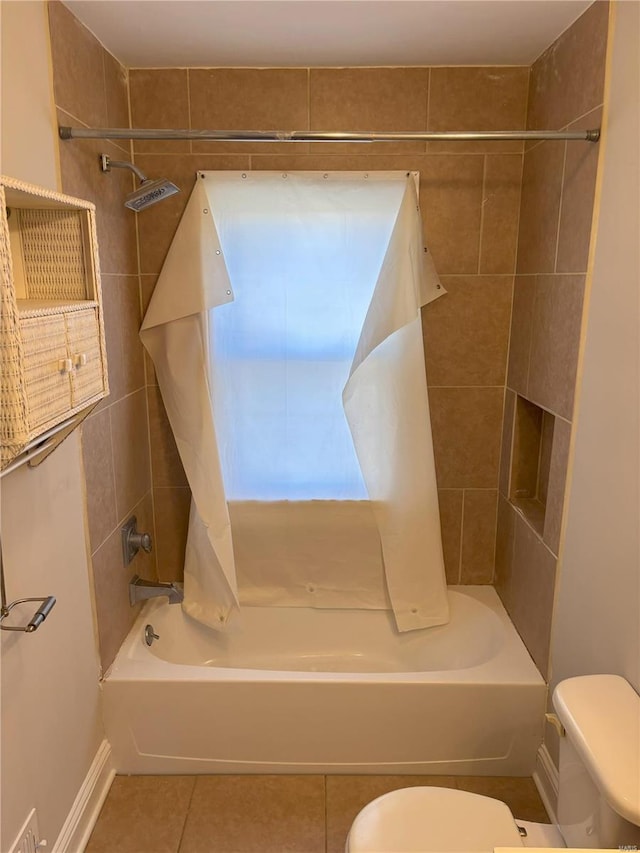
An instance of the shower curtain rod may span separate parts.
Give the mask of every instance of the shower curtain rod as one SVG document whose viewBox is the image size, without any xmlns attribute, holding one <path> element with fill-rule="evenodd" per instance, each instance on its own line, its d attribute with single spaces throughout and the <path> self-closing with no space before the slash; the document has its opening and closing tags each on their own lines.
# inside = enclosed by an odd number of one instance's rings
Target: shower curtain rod
<svg viewBox="0 0 640 853">
<path fill-rule="evenodd" d="M 519 140 L 573 140 L 597 142 L 600 136 L 600 128 L 574 132 L 564 131 L 454 131 L 360 132 L 288 131 L 258 131 L 162 129 L 116 128 L 79 128 L 67 126 L 59 126 L 60 139 L 181 140 L 249 142 L 351 142 L 366 143 L 396 141 L 437 141 L 441 140 L 462 141 Z"/>
</svg>

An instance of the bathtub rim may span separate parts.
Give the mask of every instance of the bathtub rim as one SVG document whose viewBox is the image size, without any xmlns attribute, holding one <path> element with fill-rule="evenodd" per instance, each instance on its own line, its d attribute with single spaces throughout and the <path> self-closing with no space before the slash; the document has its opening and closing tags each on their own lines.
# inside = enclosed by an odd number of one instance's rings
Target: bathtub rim
<svg viewBox="0 0 640 853">
<path fill-rule="evenodd" d="M 141 641 L 144 628 L 158 608 L 173 606 L 158 598 L 149 600 L 142 608 L 110 667 L 104 674 L 102 680 L 111 683 L 129 681 L 155 682 L 160 681 L 183 682 L 239 682 L 262 683 L 267 682 L 341 684 L 352 682 L 375 684 L 445 682 L 449 684 L 478 684 L 539 685 L 545 682 L 509 617 L 495 589 L 487 585 L 450 585 L 448 590 L 468 596 L 490 609 L 500 621 L 505 640 L 496 655 L 474 666 L 456 669 L 398 672 L 313 672 L 301 670 L 269 670 L 208 666 L 169 662 L 154 655 Z"/>
</svg>

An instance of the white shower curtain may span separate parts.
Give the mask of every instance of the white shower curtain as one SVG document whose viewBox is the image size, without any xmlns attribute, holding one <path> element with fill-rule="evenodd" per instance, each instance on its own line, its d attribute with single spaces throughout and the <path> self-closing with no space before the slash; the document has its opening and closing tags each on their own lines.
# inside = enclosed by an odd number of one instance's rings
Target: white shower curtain
<svg viewBox="0 0 640 853">
<path fill-rule="evenodd" d="M 444 623 L 448 618 L 419 307 L 444 293 L 423 244 L 414 177 L 403 173 L 204 173 L 200 174 L 166 260 L 140 334 L 155 364 L 159 383 L 193 496 L 185 563 L 185 610 L 204 623 L 221 628 L 239 602 L 334 607 L 392 608 L 399 631 Z"/>
</svg>

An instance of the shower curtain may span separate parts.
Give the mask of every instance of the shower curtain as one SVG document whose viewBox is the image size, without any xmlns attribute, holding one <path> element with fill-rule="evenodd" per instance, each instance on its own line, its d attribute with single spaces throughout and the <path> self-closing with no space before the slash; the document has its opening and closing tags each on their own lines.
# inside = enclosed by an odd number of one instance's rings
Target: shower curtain
<svg viewBox="0 0 640 853">
<path fill-rule="evenodd" d="M 223 628 L 239 602 L 329 607 L 391 608 L 400 631 L 448 622 L 448 613 L 419 308 L 444 293 L 424 245 L 414 176 L 406 173 L 267 173 L 201 172 L 173 241 L 142 326 L 141 337 L 154 362 L 164 402 L 193 495 L 185 560 L 185 611 L 211 627 Z M 320 481 L 305 495 L 295 486 L 260 484 L 248 491 L 237 445 L 241 432 L 249 442 L 265 440 L 250 415 L 241 427 L 232 394 L 251 409 L 262 390 L 270 406 L 269 385 L 255 376 L 274 376 L 287 410 L 264 421 L 277 439 L 266 455 L 278 469 L 291 422 L 299 418 L 292 401 L 292 388 L 309 384 L 309 374 L 297 381 L 300 355 L 281 362 L 270 353 L 265 364 L 254 360 L 262 330 L 285 316 L 288 337 L 281 350 L 296 351 L 303 340 L 313 349 L 315 326 L 302 329 L 297 301 L 306 286 L 310 317 L 323 318 L 334 292 L 340 305 L 327 314 L 329 327 L 340 327 L 342 313 L 359 319 L 344 377 L 331 365 L 332 395 L 344 406 L 330 414 L 328 404 L 314 403 L 345 481 L 326 493 Z M 326 256 L 346 251 L 338 277 L 324 266 Z M 249 310 L 253 317 L 239 334 L 235 317 Z M 272 285 L 263 281 L 270 254 L 276 267 Z M 313 463 L 320 451 L 303 443 L 301 452 Z M 342 352 L 350 333 L 337 331 Z M 324 364 L 318 385 L 329 382 Z M 318 237 L 320 223 L 328 224 L 327 235 Z M 253 390 L 242 390 L 253 373 Z M 319 470 L 326 466 L 320 456 L 314 463 Z"/>
</svg>

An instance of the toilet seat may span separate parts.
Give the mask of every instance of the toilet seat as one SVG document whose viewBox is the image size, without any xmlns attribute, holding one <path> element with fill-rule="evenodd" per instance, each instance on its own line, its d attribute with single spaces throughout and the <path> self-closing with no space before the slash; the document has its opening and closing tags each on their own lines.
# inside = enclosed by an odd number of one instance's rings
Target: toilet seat
<svg viewBox="0 0 640 853">
<path fill-rule="evenodd" d="M 511 811 L 503 802 L 484 796 L 454 789 L 434 787 L 413 787 L 390 792 L 369 803 L 356 817 L 349 833 L 345 853 L 417 853 L 455 851 L 488 851 L 492 853 L 495 847 L 524 847 L 523 842 Z"/>
</svg>

